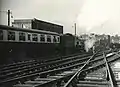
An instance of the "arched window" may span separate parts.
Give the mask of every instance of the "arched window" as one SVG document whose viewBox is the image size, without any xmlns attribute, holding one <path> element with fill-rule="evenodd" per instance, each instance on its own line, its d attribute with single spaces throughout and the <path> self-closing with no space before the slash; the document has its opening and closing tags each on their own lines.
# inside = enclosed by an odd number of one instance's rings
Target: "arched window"
<svg viewBox="0 0 120 87">
<path fill-rule="evenodd" d="M 56 36 L 53 36 L 53 42 L 57 42 Z"/>
<path fill-rule="evenodd" d="M 38 41 L 38 35 L 36 34 L 32 34 L 32 41 Z"/>
<path fill-rule="evenodd" d="M 60 42 L 60 38 L 61 37 L 57 36 L 57 42 Z"/>
<path fill-rule="evenodd" d="M 3 32 L 4 31 L 0 30 L 0 40 L 3 40 Z"/>
<path fill-rule="evenodd" d="M 28 33 L 28 40 L 31 40 L 31 35 L 32 34 Z"/>
<path fill-rule="evenodd" d="M 40 36 L 40 40 L 41 42 L 45 42 L 45 35 L 41 34 Z"/>
<path fill-rule="evenodd" d="M 51 42 L 51 36 L 49 35 L 47 35 L 47 42 Z"/>
<path fill-rule="evenodd" d="M 13 31 L 8 31 L 8 40 L 15 40 L 15 32 Z"/>
<path fill-rule="evenodd" d="M 19 40 L 21 41 L 25 41 L 25 33 L 23 32 L 19 32 Z"/>
</svg>

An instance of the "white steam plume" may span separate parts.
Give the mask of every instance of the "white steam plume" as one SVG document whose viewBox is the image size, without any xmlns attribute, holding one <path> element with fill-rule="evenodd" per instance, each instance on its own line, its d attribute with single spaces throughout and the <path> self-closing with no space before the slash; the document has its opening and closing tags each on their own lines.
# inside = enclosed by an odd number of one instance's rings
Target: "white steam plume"
<svg viewBox="0 0 120 87">
<path fill-rule="evenodd" d="M 90 48 L 91 49 L 92 48 L 96 41 L 95 39 L 89 39 L 84 42 L 86 52 L 88 52 Z"/>
<path fill-rule="evenodd" d="M 119 7 L 120 0 L 85 0 L 85 2 L 80 12 L 80 14 L 79 14 L 77 19 L 79 27 L 81 27 L 85 29 L 86 29 L 87 33 L 89 31 L 94 27 L 99 26 L 105 22 L 105 21 L 111 19 L 109 18 L 114 18 L 118 15 L 116 14 L 119 14 L 119 9 L 120 5 Z"/>
</svg>

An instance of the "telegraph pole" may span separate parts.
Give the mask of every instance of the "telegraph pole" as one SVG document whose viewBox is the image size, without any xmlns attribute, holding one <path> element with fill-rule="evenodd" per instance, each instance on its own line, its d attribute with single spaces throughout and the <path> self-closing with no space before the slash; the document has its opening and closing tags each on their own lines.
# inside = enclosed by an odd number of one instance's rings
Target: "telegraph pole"
<svg viewBox="0 0 120 87">
<path fill-rule="evenodd" d="M 11 13 L 9 9 L 7 13 L 8 15 L 8 26 L 10 26 L 10 13 Z"/>
<path fill-rule="evenodd" d="M 75 28 L 75 37 L 76 35 L 76 23 L 74 24 Z"/>
<path fill-rule="evenodd" d="M 76 23 L 74 23 L 75 31 L 75 47 L 76 45 Z"/>
</svg>

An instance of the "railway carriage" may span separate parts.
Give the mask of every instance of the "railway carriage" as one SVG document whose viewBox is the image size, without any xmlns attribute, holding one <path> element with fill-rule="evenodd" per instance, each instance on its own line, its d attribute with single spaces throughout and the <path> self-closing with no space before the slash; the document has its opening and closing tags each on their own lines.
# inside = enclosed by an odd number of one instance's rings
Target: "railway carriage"
<svg viewBox="0 0 120 87">
<path fill-rule="evenodd" d="M 25 60 L 23 59 L 27 58 L 22 56 L 28 56 L 33 57 L 42 56 L 49 55 L 47 56 L 54 54 L 58 52 L 55 52 L 56 48 L 60 42 L 60 34 L 53 32 L 40 30 L 34 29 L 35 30 L 31 29 L 25 29 L 21 28 L 9 27 L 4 25 L 0 25 L 0 47 L 1 58 L 5 60 L 5 58 L 8 58 L 8 56 L 13 58 L 14 59 L 9 58 L 10 60 L 15 61 L 19 61 L 19 59 Z"/>
<path fill-rule="evenodd" d="M 11 27 L 3 25 L 0 25 L 0 52 L 2 62 L 7 60 L 9 62 L 13 62 L 27 60 L 31 58 L 37 58 L 42 57 L 40 58 L 41 60 L 43 56 L 46 61 L 48 57 L 49 59 L 49 56 L 63 55 L 67 55 L 78 52 L 82 52 L 84 51 L 84 44 L 80 43 L 82 42 L 76 38 L 76 40 L 74 35 L 68 33 L 66 34 L 59 34 L 61 33 L 47 31 L 35 29 L 29 29 L 21 28 Z M 83 51 L 81 51 L 82 49 Z"/>
<path fill-rule="evenodd" d="M 27 42 L 42 43 L 59 43 L 60 41 L 60 35 L 58 33 L 54 32 L 39 30 L 27 29 L 23 28 L 25 29 L 21 28 L 9 27 L 4 25 L 0 25 L 0 41 L 5 42 L 9 41 L 10 42 Z"/>
</svg>

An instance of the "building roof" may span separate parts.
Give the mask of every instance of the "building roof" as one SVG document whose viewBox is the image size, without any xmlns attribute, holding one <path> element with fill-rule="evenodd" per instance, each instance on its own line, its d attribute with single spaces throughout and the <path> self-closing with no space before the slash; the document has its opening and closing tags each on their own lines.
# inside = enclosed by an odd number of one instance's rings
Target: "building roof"
<svg viewBox="0 0 120 87">
<path fill-rule="evenodd" d="M 31 29 L 22 28 L 12 27 L 4 25 L 0 25 L 0 29 L 9 30 L 22 31 L 27 32 L 40 33 L 48 34 L 61 35 L 55 32 L 47 31 L 43 30 Z"/>
<path fill-rule="evenodd" d="M 21 23 L 26 22 L 31 22 L 33 20 L 31 19 L 17 19 L 19 20 L 14 20 L 13 24 L 14 23 L 18 23 L 23 22 Z"/>
<path fill-rule="evenodd" d="M 47 21 L 40 20 L 35 18 L 31 19 L 15 19 L 13 23 L 14 25 L 14 23 L 27 22 L 35 21 L 42 22 L 49 24 L 58 25 L 56 26 L 61 26 L 62 28 L 62 25 L 54 23 Z"/>
</svg>

